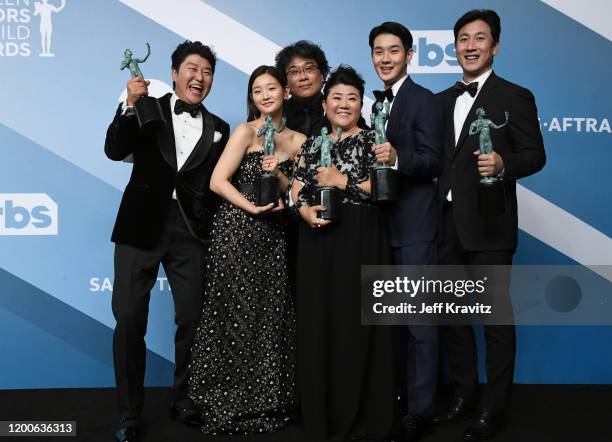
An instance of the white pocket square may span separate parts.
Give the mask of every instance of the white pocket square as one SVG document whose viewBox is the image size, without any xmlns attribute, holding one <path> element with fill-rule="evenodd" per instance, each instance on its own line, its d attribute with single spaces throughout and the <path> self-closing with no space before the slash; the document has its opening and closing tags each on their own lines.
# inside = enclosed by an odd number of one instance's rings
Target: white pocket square
<svg viewBox="0 0 612 442">
<path fill-rule="evenodd" d="M 213 142 L 215 143 L 220 141 L 222 137 L 222 134 L 220 132 L 216 131 L 214 131 Z"/>
</svg>

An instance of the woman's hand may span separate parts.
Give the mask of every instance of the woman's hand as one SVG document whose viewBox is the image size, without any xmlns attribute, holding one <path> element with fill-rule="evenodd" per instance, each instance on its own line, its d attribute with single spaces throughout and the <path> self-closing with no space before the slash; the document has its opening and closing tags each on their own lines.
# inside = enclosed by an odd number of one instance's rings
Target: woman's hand
<svg viewBox="0 0 612 442">
<path fill-rule="evenodd" d="M 311 228 L 316 229 L 324 227 L 330 224 L 332 222 L 329 220 L 325 220 L 318 218 L 318 211 L 324 211 L 325 207 L 323 205 L 309 206 L 303 205 L 305 206 L 300 207 L 299 212 L 301 216 L 304 220 Z"/>
<path fill-rule="evenodd" d="M 273 202 L 265 206 L 255 206 L 253 203 L 248 211 L 250 214 L 255 216 L 267 213 L 273 213 L 278 212 L 284 209 L 284 204 L 282 200 L 283 199 L 279 199 L 278 204 L 275 208 Z"/>
<path fill-rule="evenodd" d="M 277 157 L 272 155 L 273 156 L 267 156 L 265 155 L 261 157 L 262 169 L 265 172 L 269 172 L 277 176 L 282 172 L 278 169 L 279 161 Z"/>
<path fill-rule="evenodd" d="M 316 178 L 318 187 L 335 187 L 341 190 L 345 190 L 348 181 L 348 177 L 342 174 L 336 167 L 332 166 L 333 167 L 318 167 Z"/>
</svg>

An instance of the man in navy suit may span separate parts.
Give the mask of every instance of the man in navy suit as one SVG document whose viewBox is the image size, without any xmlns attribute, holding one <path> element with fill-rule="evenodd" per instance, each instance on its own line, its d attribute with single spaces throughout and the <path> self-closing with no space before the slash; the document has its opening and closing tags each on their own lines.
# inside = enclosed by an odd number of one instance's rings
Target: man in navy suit
<svg viewBox="0 0 612 442">
<path fill-rule="evenodd" d="M 445 156 L 443 173 L 439 181 L 440 199 L 443 207 L 439 249 L 440 263 L 447 265 L 468 265 L 472 266 L 505 265 L 499 292 L 495 293 L 503 303 L 509 303 L 510 264 L 517 245 L 518 218 L 517 213 L 516 179 L 533 174 L 544 166 L 546 159 L 534 96 L 529 90 L 498 77 L 492 70 L 493 58 L 499 52 L 500 17 L 493 10 L 472 10 L 463 15 L 454 26 L 454 33 L 457 59 L 463 70 L 462 80 L 438 95 L 444 112 L 444 140 Z M 448 409 L 433 419 L 435 424 L 454 424 L 474 415 L 481 408 L 478 420 L 464 432 L 463 440 L 481 440 L 493 437 L 503 428 L 505 418 L 504 411 L 507 405 L 513 381 L 515 354 L 515 330 L 513 325 L 485 324 L 487 382 L 479 405 L 476 344 L 472 325 L 441 326 L 441 332 L 448 354 L 455 394 L 455 399 Z M 498 215 L 485 217 L 478 213 L 478 183 L 482 176 L 497 176 L 501 181 L 504 192 L 499 195 L 506 212 Z M 509 113 L 509 123 L 490 132 L 494 151 L 487 154 L 479 153 L 479 134 L 471 134 L 469 128 L 482 107 L 487 118 L 496 123 L 503 123 Z"/>
<path fill-rule="evenodd" d="M 407 66 L 413 55 L 412 45 L 413 39 L 409 30 L 399 23 L 386 22 L 370 30 L 369 41 L 373 65 L 384 86 L 384 91 L 374 91 L 378 101 L 387 100 L 390 104 L 390 115 L 386 129 L 387 143 L 372 146 L 378 162 L 394 164 L 399 176 L 398 200 L 386 208 L 390 233 L 390 240 L 395 264 L 408 265 L 437 264 L 437 250 L 436 239 L 439 214 L 438 209 L 436 179 L 442 171 L 442 112 L 432 92 L 413 82 L 407 73 Z M 407 343 L 405 365 L 408 413 L 401 421 L 401 441 L 418 441 L 426 419 L 432 411 L 438 372 L 438 331 L 436 326 L 419 326 L 409 325 L 407 329 Z"/>
</svg>

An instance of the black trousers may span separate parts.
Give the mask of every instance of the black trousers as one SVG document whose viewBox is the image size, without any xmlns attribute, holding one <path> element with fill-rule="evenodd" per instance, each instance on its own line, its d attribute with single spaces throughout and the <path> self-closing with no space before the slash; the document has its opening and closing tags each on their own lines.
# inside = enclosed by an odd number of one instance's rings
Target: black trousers
<svg viewBox="0 0 612 442">
<path fill-rule="evenodd" d="M 162 233 L 155 247 L 146 250 L 123 244 L 116 244 L 114 262 L 115 275 L 112 302 L 112 308 L 116 323 L 113 339 L 114 367 L 121 420 L 139 419 L 143 404 L 146 348 L 144 338 L 146 333 L 149 307 L 150 291 L 156 282 L 160 263 L 163 265 L 171 288 L 175 309 L 175 322 L 177 326 L 175 338 L 175 370 L 172 397 L 173 402 L 183 406 L 189 406 L 190 402 L 187 395 L 188 367 L 192 342 L 200 318 L 203 294 L 205 246 L 191 234 L 182 217 L 177 203 L 173 202 Z"/>
<path fill-rule="evenodd" d="M 400 394 L 405 394 L 408 413 L 419 416 L 427 417 L 433 412 L 438 376 L 439 333 L 438 326 L 432 325 L 407 325 L 405 331 L 405 338 L 402 342 L 405 346 L 406 352 L 401 368 L 405 376 L 403 390 Z M 392 249 L 393 257 L 393 263 L 397 265 L 434 265 L 438 263 L 436 242 L 426 242 L 409 246 L 405 246 Z"/>
<path fill-rule="evenodd" d="M 488 325 L 483 325 L 486 348 L 486 364 L 487 380 L 481 401 L 482 408 L 501 410 L 505 409 L 510 396 L 514 374 L 516 341 L 514 325 Z M 468 325 L 441 326 L 441 336 L 448 354 L 455 395 L 476 401 L 478 393 L 477 350 L 473 327 Z M 441 265 L 504 265 L 511 266 L 514 250 L 479 251 L 467 251 L 460 245 L 452 210 L 452 204 L 446 202 L 443 212 L 441 239 L 439 246 L 439 259 Z M 510 276 L 509 271 L 503 277 L 507 283 L 501 285 L 504 293 L 499 294 L 509 301 L 509 286 Z"/>
</svg>

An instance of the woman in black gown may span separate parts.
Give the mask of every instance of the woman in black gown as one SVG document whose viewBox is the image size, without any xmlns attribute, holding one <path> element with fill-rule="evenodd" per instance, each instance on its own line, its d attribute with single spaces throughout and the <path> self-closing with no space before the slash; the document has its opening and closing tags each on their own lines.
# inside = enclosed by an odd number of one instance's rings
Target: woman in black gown
<svg viewBox="0 0 612 442">
<path fill-rule="evenodd" d="M 316 137 L 308 138 L 299 153 L 290 189 L 292 198 L 303 221 L 299 226 L 296 296 L 297 329 L 298 382 L 304 428 L 308 437 L 319 439 L 332 437 L 382 439 L 390 435 L 395 415 L 396 396 L 391 327 L 361 326 L 360 289 L 360 265 L 390 264 L 390 255 L 383 216 L 380 209 L 370 203 L 370 169 L 376 158 L 370 150 L 374 142 L 374 131 L 362 131 L 357 127 L 362 105 L 364 82 L 352 68 L 340 66 L 329 78 L 325 86 L 323 105 L 332 128 L 331 134 L 336 139 L 338 127 L 343 129 L 341 139 L 336 141 L 331 149 L 332 167 L 320 167 L 320 151 L 312 148 Z M 324 208 L 315 204 L 316 185 L 335 187 L 341 193 L 340 218 L 333 222 L 317 219 L 317 211 Z"/>
<path fill-rule="evenodd" d="M 211 239 L 205 272 L 207 277 L 202 316 L 193 344 L 189 395 L 204 418 L 203 432 L 209 434 L 245 434 L 275 431 L 285 425 L 294 409 L 295 335 L 294 307 L 288 281 L 284 219 L 277 213 L 284 205 L 259 207 L 255 205 L 255 185 L 262 171 L 273 172 L 279 179 L 281 189 L 286 192 L 292 170 L 294 157 L 306 137 L 282 126 L 283 103 L 287 96 L 285 79 L 275 67 L 261 66 L 250 76 L 248 90 L 249 121 L 239 126 L 231 136 L 211 178 L 211 189 L 224 199 L 213 220 Z M 278 130 L 273 136 L 277 148 L 273 156 L 263 155 L 264 136 L 257 135 L 267 115 L 272 116 L 272 123 Z"/>
</svg>

